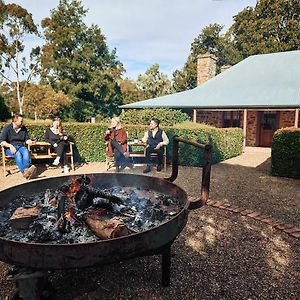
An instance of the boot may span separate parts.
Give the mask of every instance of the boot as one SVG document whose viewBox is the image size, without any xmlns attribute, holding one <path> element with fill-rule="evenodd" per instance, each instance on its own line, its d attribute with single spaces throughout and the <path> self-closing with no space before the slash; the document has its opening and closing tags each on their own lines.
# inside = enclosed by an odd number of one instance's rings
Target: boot
<svg viewBox="0 0 300 300">
<path fill-rule="evenodd" d="M 149 164 L 148 164 L 144 170 L 143 169 L 143 173 L 147 173 L 151 171 L 151 168 Z"/>
<path fill-rule="evenodd" d="M 163 165 L 159 164 L 157 166 L 157 170 L 159 173 L 162 169 L 162 166 Z"/>
<path fill-rule="evenodd" d="M 28 176 L 25 178 L 29 179 L 33 178 L 33 177 L 36 172 L 36 167 L 33 165 L 31 165 L 27 170 Z"/>
<path fill-rule="evenodd" d="M 54 166 L 58 166 L 60 162 L 60 157 L 56 157 L 52 164 Z"/>
<path fill-rule="evenodd" d="M 68 174 L 69 173 L 69 169 L 67 165 L 64 166 L 64 172 L 63 170 L 64 174 Z"/>
</svg>

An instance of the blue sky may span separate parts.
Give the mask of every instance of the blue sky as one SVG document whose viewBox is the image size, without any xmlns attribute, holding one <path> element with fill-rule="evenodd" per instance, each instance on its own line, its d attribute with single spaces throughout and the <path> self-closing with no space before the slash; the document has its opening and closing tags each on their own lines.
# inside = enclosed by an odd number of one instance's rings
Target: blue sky
<svg viewBox="0 0 300 300">
<path fill-rule="evenodd" d="M 257 0 L 82 0 L 83 6 L 89 10 L 85 20 L 88 25 L 97 24 L 101 29 L 106 38 L 110 50 L 116 47 L 118 58 L 124 65 L 127 72 L 123 75 L 132 79 L 136 79 L 139 73 L 144 73 L 153 63 L 159 63 L 161 71 L 167 74 L 171 80 L 173 70 L 182 68 L 189 53 L 191 44 L 204 27 L 212 23 L 224 24 L 226 29 L 233 23 L 233 16 L 247 6 L 255 6 Z M 38 23 L 44 18 L 50 15 L 50 10 L 58 6 L 59 0 L 3 0 L 7 3 L 16 3 L 27 9 L 33 16 L 34 20 Z M 28 49 L 41 43 L 41 40 L 32 38 L 25 41 Z"/>
</svg>

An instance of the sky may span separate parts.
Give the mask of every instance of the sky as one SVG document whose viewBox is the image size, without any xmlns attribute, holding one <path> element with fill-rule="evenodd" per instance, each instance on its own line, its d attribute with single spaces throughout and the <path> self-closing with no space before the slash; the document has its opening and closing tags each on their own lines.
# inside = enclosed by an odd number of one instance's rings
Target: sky
<svg viewBox="0 0 300 300">
<path fill-rule="evenodd" d="M 126 72 L 123 76 L 136 80 L 138 75 L 144 73 L 152 64 L 159 64 L 161 72 L 166 73 L 170 80 L 174 71 L 183 67 L 189 54 L 191 44 L 206 26 L 213 23 L 223 24 L 226 31 L 233 22 L 233 16 L 248 6 L 255 6 L 257 0 L 81 0 L 82 4 L 88 11 L 84 20 L 88 26 L 95 24 L 100 27 L 105 37 L 110 50 L 116 48 L 118 58 L 124 65 Z M 27 9 L 33 16 L 35 22 L 39 24 L 43 18 L 50 16 L 50 11 L 58 6 L 59 0 L 3 0 L 7 3 L 16 3 Z M 30 37 L 25 43 L 27 50 L 43 43 L 40 39 Z"/>
</svg>

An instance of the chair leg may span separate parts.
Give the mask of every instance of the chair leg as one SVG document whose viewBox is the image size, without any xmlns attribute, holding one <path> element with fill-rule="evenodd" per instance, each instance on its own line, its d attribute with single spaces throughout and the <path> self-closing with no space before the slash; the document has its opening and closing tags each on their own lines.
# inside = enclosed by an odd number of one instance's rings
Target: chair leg
<svg viewBox="0 0 300 300">
<path fill-rule="evenodd" d="M 74 163 L 74 159 L 72 154 L 70 157 L 71 161 L 71 167 L 72 171 L 75 171 Z"/>
<path fill-rule="evenodd" d="M 2 148 L 1 146 L 2 150 L 2 162 L 3 172 L 4 178 L 6 175 L 6 171 L 5 158 L 5 154 L 3 146 Z"/>
</svg>

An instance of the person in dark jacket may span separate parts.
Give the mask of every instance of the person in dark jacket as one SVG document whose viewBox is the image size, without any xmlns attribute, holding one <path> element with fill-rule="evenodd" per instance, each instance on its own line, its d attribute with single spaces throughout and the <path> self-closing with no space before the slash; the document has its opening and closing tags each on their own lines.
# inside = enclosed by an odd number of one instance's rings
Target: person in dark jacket
<svg viewBox="0 0 300 300">
<path fill-rule="evenodd" d="M 106 155 L 110 157 L 114 156 L 115 160 L 116 170 L 118 172 L 126 167 L 133 168 L 133 164 L 129 160 L 129 154 L 127 150 L 127 134 L 125 128 L 123 128 L 118 117 L 113 117 L 111 120 L 111 125 L 105 133 L 104 139 L 107 141 Z"/>
<path fill-rule="evenodd" d="M 158 172 L 162 170 L 163 150 L 162 146 L 166 146 L 169 144 L 169 140 L 164 130 L 159 127 L 160 121 L 157 119 L 152 119 L 150 122 L 149 127 L 149 131 L 145 132 L 144 136 L 141 140 L 145 143 L 147 143 L 146 152 L 146 159 L 147 165 L 145 169 L 144 168 L 143 173 L 147 173 L 151 171 L 150 161 L 151 157 L 151 153 L 153 152 L 157 153 L 158 157 L 158 161 L 157 170 Z"/>
<path fill-rule="evenodd" d="M 64 173 L 69 173 L 69 169 L 67 163 L 67 158 L 66 154 L 68 150 L 69 145 L 68 142 L 68 137 L 65 131 L 63 130 L 62 125 L 61 119 L 59 117 L 55 117 L 52 123 L 52 127 L 47 128 L 45 132 L 45 141 L 51 144 L 52 146 L 52 151 L 53 151 L 58 155 L 55 159 L 52 164 L 57 167 L 61 161 L 64 167 Z"/>
<path fill-rule="evenodd" d="M 23 124 L 23 116 L 20 114 L 15 114 L 12 118 L 12 123 L 4 127 L 0 135 L 0 143 L 5 149 L 5 153 L 6 155 L 14 158 L 19 170 L 22 174 L 24 178 L 29 179 L 33 176 L 36 171 L 36 167 L 34 165 L 30 166 L 30 155 L 26 145 L 35 144 L 30 138 L 28 134 L 27 128 Z"/>
</svg>

